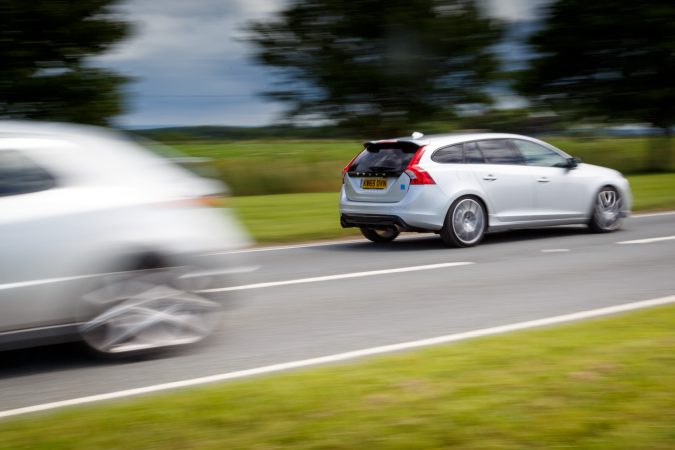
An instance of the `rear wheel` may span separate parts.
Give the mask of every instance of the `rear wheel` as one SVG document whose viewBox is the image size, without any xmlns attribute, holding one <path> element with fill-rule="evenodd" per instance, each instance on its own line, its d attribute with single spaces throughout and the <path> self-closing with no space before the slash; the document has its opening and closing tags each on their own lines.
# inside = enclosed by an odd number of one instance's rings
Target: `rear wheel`
<svg viewBox="0 0 675 450">
<path fill-rule="evenodd" d="M 485 209 L 479 200 L 474 197 L 461 197 L 452 204 L 447 215 L 444 225 L 440 233 L 441 238 L 446 245 L 456 247 L 469 247 L 477 244 L 483 239 L 487 224 Z"/>
<path fill-rule="evenodd" d="M 158 268 L 116 273 L 108 275 L 83 296 L 86 320 L 80 326 L 81 337 L 90 349 L 101 356 L 133 356 L 199 342 L 211 334 L 215 327 L 220 303 L 190 291 L 181 277 L 185 273 L 178 268 Z"/>
<path fill-rule="evenodd" d="M 398 229 L 394 227 L 380 228 L 360 227 L 360 230 L 364 237 L 373 242 L 378 243 L 385 243 L 393 241 L 399 234 Z"/>
<path fill-rule="evenodd" d="M 617 190 L 608 186 L 600 190 L 597 195 L 589 225 L 590 230 L 597 233 L 609 232 L 617 230 L 622 225 L 622 200 Z"/>
</svg>

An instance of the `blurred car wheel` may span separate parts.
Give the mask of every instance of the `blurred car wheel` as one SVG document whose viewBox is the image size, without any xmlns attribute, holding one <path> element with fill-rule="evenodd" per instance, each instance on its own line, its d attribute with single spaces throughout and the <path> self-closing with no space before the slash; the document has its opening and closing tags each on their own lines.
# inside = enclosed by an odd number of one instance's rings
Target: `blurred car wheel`
<svg viewBox="0 0 675 450">
<path fill-rule="evenodd" d="M 622 200 L 620 195 L 617 190 L 611 187 L 604 187 L 597 194 L 593 212 L 589 225 L 591 231 L 599 233 L 615 231 L 621 226 L 623 217 L 622 212 Z"/>
<path fill-rule="evenodd" d="M 211 334 L 215 327 L 221 304 L 189 290 L 181 278 L 185 268 L 151 268 L 108 274 L 89 292 L 83 296 L 86 319 L 80 327 L 80 334 L 86 345 L 96 353 L 105 356 L 128 356 L 157 351 L 199 342 Z"/>
</svg>

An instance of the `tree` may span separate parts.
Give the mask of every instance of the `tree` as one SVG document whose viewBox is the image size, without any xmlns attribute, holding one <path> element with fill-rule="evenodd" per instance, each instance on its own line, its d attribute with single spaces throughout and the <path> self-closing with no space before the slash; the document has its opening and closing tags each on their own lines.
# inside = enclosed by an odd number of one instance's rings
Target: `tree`
<svg viewBox="0 0 675 450">
<path fill-rule="evenodd" d="M 119 89 L 126 79 L 109 71 L 92 67 L 87 58 L 104 52 L 127 34 L 128 28 L 126 24 L 113 18 L 111 14 L 111 0 L 80 0 L 76 1 L 42 0 L 0 0 L 0 118 L 27 118 L 56 120 L 98 124 L 106 124 L 110 117 L 121 113 L 122 105 Z"/>
<path fill-rule="evenodd" d="M 531 36 L 530 43 L 535 55 L 530 68 L 523 73 L 517 87 L 520 92 L 556 111 L 578 118 L 592 118 L 610 121 L 630 121 L 647 122 L 663 130 L 666 136 L 670 137 L 670 127 L 675 124 L 675 11 L 675 3 L 671 0 L 655 0 L 641 3 L 622 0 L 559 0 L 550 6 L 545 15 L 542 29 Z M 670 143 L 659 147 L 659 152 L 653 151 L 649 163 L 651 169 L 670 166 Z"/>
<path fill-rule="evenodd" d="M 490 100 L 483 89 L 494 73 L 497 65 L 491 47 L 499 38 L 500 32 L 493 22 L 482 17 L 473 0 L 295 0 L 272 19 L 251 24 L 249 39 L 255 48 L 257 61 L 278 70 L 280 77 L 279 89 L 266 93 L 272 97 L 289 105 L 287 116 L 293 119 L 326 119 L 372 132 L 410 131 L 410 124 L 430 118 L 440 111 L 452 111 L 454 105 L 461 103 L 486 103 Z"/>
</svg>

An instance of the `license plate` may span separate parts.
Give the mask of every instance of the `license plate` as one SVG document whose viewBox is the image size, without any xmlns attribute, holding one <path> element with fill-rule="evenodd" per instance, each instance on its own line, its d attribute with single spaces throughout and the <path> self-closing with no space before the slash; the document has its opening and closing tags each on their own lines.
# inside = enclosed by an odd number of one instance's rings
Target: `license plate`
<svg viewBox="0 0 675 450">
<path fill-rule="evenodd" d="M 361 181 L 361 189 L 386 189 L 387 185 L 387 180 L 378 178 L 363 178 Z"/>
</svg>

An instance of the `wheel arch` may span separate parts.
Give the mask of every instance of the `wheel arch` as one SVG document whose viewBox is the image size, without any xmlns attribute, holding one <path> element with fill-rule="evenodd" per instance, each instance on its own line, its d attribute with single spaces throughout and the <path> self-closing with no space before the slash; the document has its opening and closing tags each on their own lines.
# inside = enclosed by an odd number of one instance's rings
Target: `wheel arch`
<svg viewBox="0 0 675 450">
<path fill-rule="evenodd" d="M 486 231 L 490 226 L 490 209 L 486 200 L 478 192 L 472 191 L 465 191 L 467 192 L 462 192 L 452 198 L 450 202 L 446 206 L 445 211 L 445 215 L 444 224 L 447 222 L 451 207 L 458 200 L 462 198 L 473 198 L 479 201 L 483 207 L 485 212 L 486 226 Z"/>
</svg>

